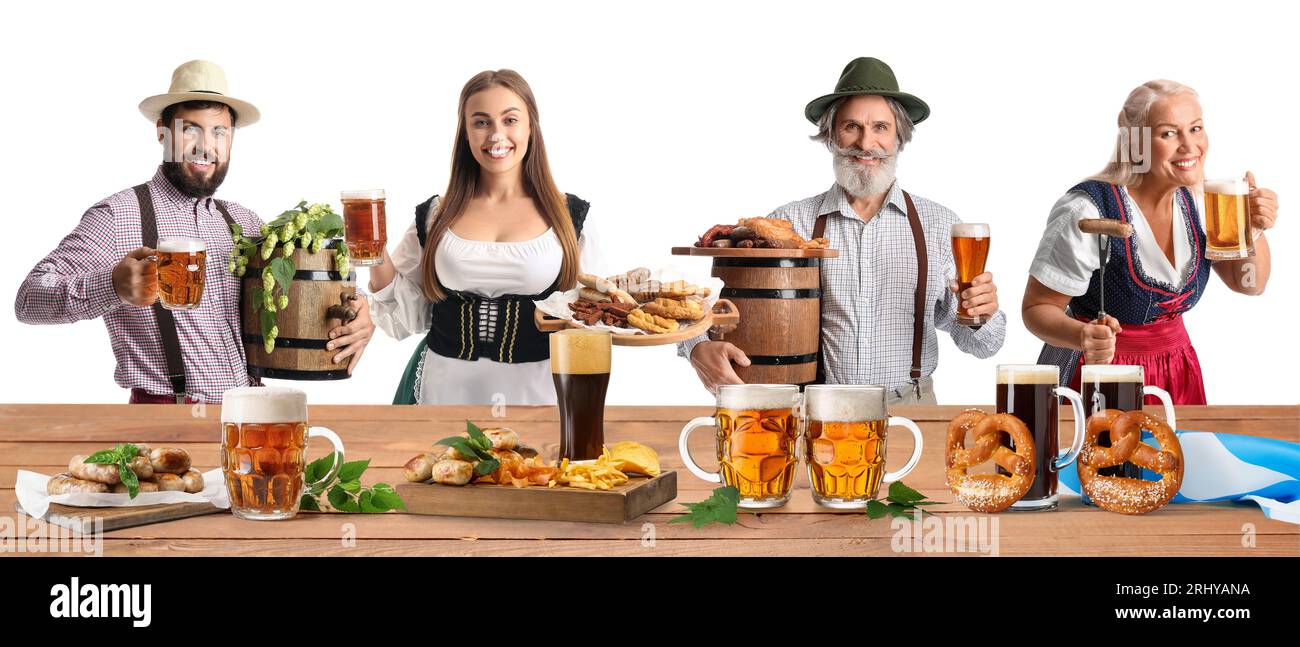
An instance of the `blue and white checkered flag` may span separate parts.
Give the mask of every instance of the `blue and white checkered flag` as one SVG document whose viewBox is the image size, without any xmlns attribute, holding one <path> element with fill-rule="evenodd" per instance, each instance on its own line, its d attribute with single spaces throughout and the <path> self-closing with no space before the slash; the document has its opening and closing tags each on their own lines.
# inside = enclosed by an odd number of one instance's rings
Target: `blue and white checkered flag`
<svg viewBox="0 0 1300 647">
<path fill-rule="evenodd" d="M 1184 479 L 1180 491 L 1171 502 L 1253 501 L 1258 504 L 1267 518 L 1300 524 L 1300 444 L 1273 439 L 1235 434 L 1192 431 L 1177 431 L 1185 461 Z M 1081 489 L 1076 466 L 1072 465 L 1060 472 L 1060 494 L 1079 496 Z M 1150 433 L 1144 432 L 1144 442 L 1157 447 Z M 1143 469 L 1144 479 L 1155 480 L 1158 475 Z"/>
</svg>

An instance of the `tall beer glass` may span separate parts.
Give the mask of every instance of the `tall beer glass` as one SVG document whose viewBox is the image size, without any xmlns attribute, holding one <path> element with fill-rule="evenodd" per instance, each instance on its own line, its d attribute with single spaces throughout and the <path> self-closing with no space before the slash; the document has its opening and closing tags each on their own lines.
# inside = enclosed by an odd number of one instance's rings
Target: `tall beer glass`
<svg viewBox="0 0 1300 647">
<path fill-rule="evenodd" d="M 611 332 L 582 329 L 568 329 L 550 334 L 550 361 L 560 418 L 560 458 L 575 460 L 597 459 L 602 455 L 604 406 L 611 368 Z"/>
<path fill-rule="evenodd" d="M 1229 260 L 1254 256 L 1253 233 L 1248 204 L 1249 187 L 1245 179 L 1222 179 L 1218 180 L 1207 180 L 1204 184 L 1205 229 L 1207 237 L 1205 257 L 1211 260 Z"/>
<path fill-rule="evenodd" d="M 1059 368 L 1054 365 L 998 365 L 996 397 L 998 413 L 1009 413 L 1020 419 L 1027 427 L 1034 440 L 1036 472 L 1034 481 L 1025 495 L 1011 506 L 1010 510 L 1051 510 L 1057 507 L 1058 472 L 1076 460 L 1084 439 L 1086 419 L 1080 395 L 1071 389 L 1058 386 Z M 1074 410 L 1075 436 L 1067 454 L 1058 456 L 1059 396 L 1070 400 Z M 1010 435 L 1002 433 L 1002 444 L 1015 448 Z M 1007 474 L 1000 466 L 999 473 Z"/>
<path fill-rule="evenodd" d="M 303 489 L 308 440 L 313 437 L 324 437 L 332 443 L 335 454 L 331 470 L 318 482 L 325 483 L 334 478 L 340 468 L 344 450 L 340 438 L 329 429 L 308 426 L 306 394 L 298 389 L 282 387 L 239 387 L 225 391 L 221 408 L 222 436 L 221 463 L 233 514 L 241 519 L 260 520 L 290 519 L 297 513 Z"/>
<path fill-rule="evenodd" d="M 199 307 L 204 288 L 206 264 L 206 244 L 202 239 L 187 237 L 166 237 L 160 239 L 156 251 L 156 265 L 159 299 L 163 307 L 172 310 L 187 310 Z"/>
<path fill-rule="evenodd" d="M 382 264 L 386 239 L 385 192 L 379 188 L 375 190 L 344 191 L 341 196 L 345 229 L 345 237 L 352 266 L 368 266 Z"/>
<path fill-rule="evenodd" d="M 988 224 L 980 223 L 957 223 L 951 227 L 951 241 L 959 293 L 971 287 L 973 279 L 984 272 L 990 244 L 990 228 Z M 977 326 L 986 323 L 990 318 L 986 315 L 972 315 L 959 304 L 956 319 L 957 323 L 968 326 Z"/>
<path fill-rule="evenodd" d="M 686 466 L 694 475 L 703 480 L 735 487 L 739 490 L 739 506 L 752 509 L 774 508 L 784 505 L 790 498 L 797 462 L 796 444 L 798 433 L 796 410 L 800 398 L 799 387 L 792 385 L 763 385 L 742 384 L 718 386 L 716 415 L 692 419 L 684 428 L 679 439 L 679 451 Z M 716 472 L 705 471 L 693 459 L 688 448 L 688 440 L 693 430 L 709 426 L 716 427 L 716 454 L 720 469 Z"/>
<path fill-rule="evenodd" d="M 886 389 L 882 386 L 842 385 L 808 385 L 804 393 L 804 457 L 815 502 L 826 507 L 845 509 L 863 508 L 877 496 L 879 485 L 899 480 L 915 467 L 921 456 L 923 443 L 920 428 L 910 419 L 887 415 Z M 890 426 L 905 426 L 914 436 L 914 448 L 910 459 L 900 470 L 885 472 L 887 431 Z"/>
</svg>

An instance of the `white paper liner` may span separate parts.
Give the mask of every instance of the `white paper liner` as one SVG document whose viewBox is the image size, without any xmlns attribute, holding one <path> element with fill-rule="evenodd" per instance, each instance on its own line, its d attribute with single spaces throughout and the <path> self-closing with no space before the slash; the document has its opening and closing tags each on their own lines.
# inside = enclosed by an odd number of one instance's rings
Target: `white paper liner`
<svg viewBox="0 0 1300 647">
<path fill-rule="evenodd" d="M 579 300 L 579 287 L 566 291 L 555 291 L 541 301 L 534 301 L 536 308 L 549 316 L 564 320 L 576 327 L 598 330 L 605 330 L 615 334 L 625 335 L 650 334 L 640 329 L 631 327 L 625 328 L 612 326 L 599 322 L 593 325 L 589 325 L 575 319 L 569 305 Z M 679 269 L 671 266 L 651 272 L 651 279 L 666 283 L 681 280 L 703 287 L 709 288 L 710 294 L 703 301 L 705 312 L 710 312 L 719 298 L 719 293 L 725 285 L 721 279 L 714 277 L 699 279 L 688 276 Z M 695 323 L 682 321 L 682 327 Z"/>
<path fill-rule="evenodd" d="M 197 503 L 208 502 L 218 508 L 227 509 L 230 505 L 221 468 L 203 472 L 204 488 L 200 493 L 170 492 L 140 492 L 134 500 L 124 493 L 72 493 L 51 496 L 47 494 L 47 482 L 53 477 L 25 470 L 18 470 L 15 486 L 16 496 L 24 511 L 31 516 L 41 518 L 45 516 L 51 503 L 81 507 L 129 507 L 176 503 Z"/>
</svg>

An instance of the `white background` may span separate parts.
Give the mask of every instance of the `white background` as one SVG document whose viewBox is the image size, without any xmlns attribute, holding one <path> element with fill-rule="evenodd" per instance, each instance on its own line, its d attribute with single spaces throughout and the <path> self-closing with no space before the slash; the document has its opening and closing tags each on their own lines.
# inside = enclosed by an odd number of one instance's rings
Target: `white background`
<svg viewBox="0 0 1300 647">
<path fill-rule="evenodd" d="M 588 199 L 606 234 L 607 252 L 628 267 L 691 263 L 668 255 L 713 224 L 768 213 L 773 207 L 825 191 L 833 182 L 829 154 L 811 141 L 802 108 L 810 99 L 830 91 L 846 61 L 873 55 L 892 65 L 903 88 L 927 100 L 934 111 L 899 160 L 903 187 L 953 208 L 964 220 L 991 222 L 994 242 L 989 263 L 1010 321 L 1006 344 L 994 359 L 963 356 L 942 333 L 937 392 L 943 403 L 990 403 L 995 363 L 1034 361 L 1041 345 L 1021 324 L 1019 306 L 1030 262 L 1051 205 L 1068 188 L 1103 165 L 1113 143 L 1115 116 L 1130 88 L 1153 78 L 1171 78 L 1199 90 L 1211 143 L 1207 172 L 1215 177 L 1253 169 L 1260 183 L 1279 192 L 1283 217 L 1269 236 L 1274 252 L 1270 292 L 1256 299 L 1230 293 L 1216 278 L 1186 322 L 1202 361 L 1210 404 L 1294 403 L 1297 222 L 1297 172 L 1295 12 L 1283 3 L 1112 2 L 1030 3 L 490 2 L 431 4 L 245 2 L 225 0 L 214 3 L 5 3 L 0 43 L 3 200 L 9 244 L 0 259 L 6 308 L 23 278 L 98 199 L 150 178 L 160 157 L 152 127 L 135 108 L 144 96 L 165 92 L 174 66 L 196 57 L 216 61 L 226 69 L 233 94 L 258 104 L 264 120 L 236 135 L 231 172 L 218 196 L 243 203 L 268 220 L 300 199 L 336 202 L 341 188 L 386 188 L 391 238 L 405 230 L 415 204 L 445 189 L 459 88 L 483 69 L 514 68 L 529 80 L 538 98 L 552 165 L 561 189 Z M 5 402 L 124 402 L 127 395 L 112 382 L 113 358 L 102 321 L 42 327 L 19 324 L 9 309 L 0 319 L 5 346 Z M 705 404 L 711 399 L 672 347 L 616 350 L 610 404 Z M 416 339 L 395 341 L 378 331 L 353 379 L 336 383 L 301 383 L 314 402 L 388 403 Z M 693 267 L 707 277 L 707 260 Z"/>
</svg>

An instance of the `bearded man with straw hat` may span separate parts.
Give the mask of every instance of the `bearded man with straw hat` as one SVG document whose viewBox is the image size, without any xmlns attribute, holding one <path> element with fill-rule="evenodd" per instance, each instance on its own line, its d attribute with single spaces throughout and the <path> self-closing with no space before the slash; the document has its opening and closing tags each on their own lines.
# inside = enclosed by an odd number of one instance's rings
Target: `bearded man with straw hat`
<svg viewBox="0 0 1300 647">
<path fill-rule="evenodd" d="M 833 384 L 886 385 L 891 404 L 935 404 L 932 374 L 938 363 L 937 329 L 947 332 L 962 351 L 985 359 L 1002 347 L 1006 327 L 990 272 L 976 276 L 971 287 L 957 293 L 950 232 L 959 219 L 949 208 L 903 190 L 894 178 L 899 154 L 913 136 L 914 127 L 930 115 L 930 107 L 918 97 L 900 90 L 892 68 L 876 58 L 853 59 L 844 69 L 833 92 L 812 100 L 805 108 L 805 117 L 819 129 L 811 138 L 825 145 L 831 154 L 836 182 L 827 192 L 777 208 L 768 216 L 790 221 L 796 233 L 807 239 L 826 237 L 839 257 L 823 260 L 821 267 L 821 346 L 818 381 Z M 679 354 L 688 357 L 705 387 L 741 382 L 732 365 L 749 366 L 751 359 L 735 345 L 701 336 L 679 344 Z M 958 305 L 985 323 L 971 328 L 955 322 Z"/>
<path fill-rule="evenodd" d="M 230 95 L 224 71 L 213 62 L 195 60 L 176 67 L 168 92 L 143 99 L 138 110 L 155 126 L 157 139 L 163 148 L 163 160 L 150 181 L 103 198 L 83 214 L 78 225 L 27 275 L 14 300 L 17 319 L 30 324 L 58 324 L 102 317 L 107 328 L 117 364 L 114 377 L 117 384 L 129 390 L 131 403 L 219 403 L 224 390 L 259 383 L 248 371 L 241 334 L 239 279 L 227 271 L 233 248 L 231 225 L 236 223 L 245 231 L 258 232 L 264 223 L 254 212 L 234 202 L 213 198 L 228 172 L 236 129 L 257 123 L 261 114 L 253 104 Z M 155 248 L 163 238 L 201 239 L 207 254 L 203 293 L 197 309 L 168 311 L 158 301 Z M 357 319 L 330 332 L 335 347 L 342 349 L 333 360 L 353 370 L 374 329 L 365 298 L 356 299 Z"/>
</svg>

